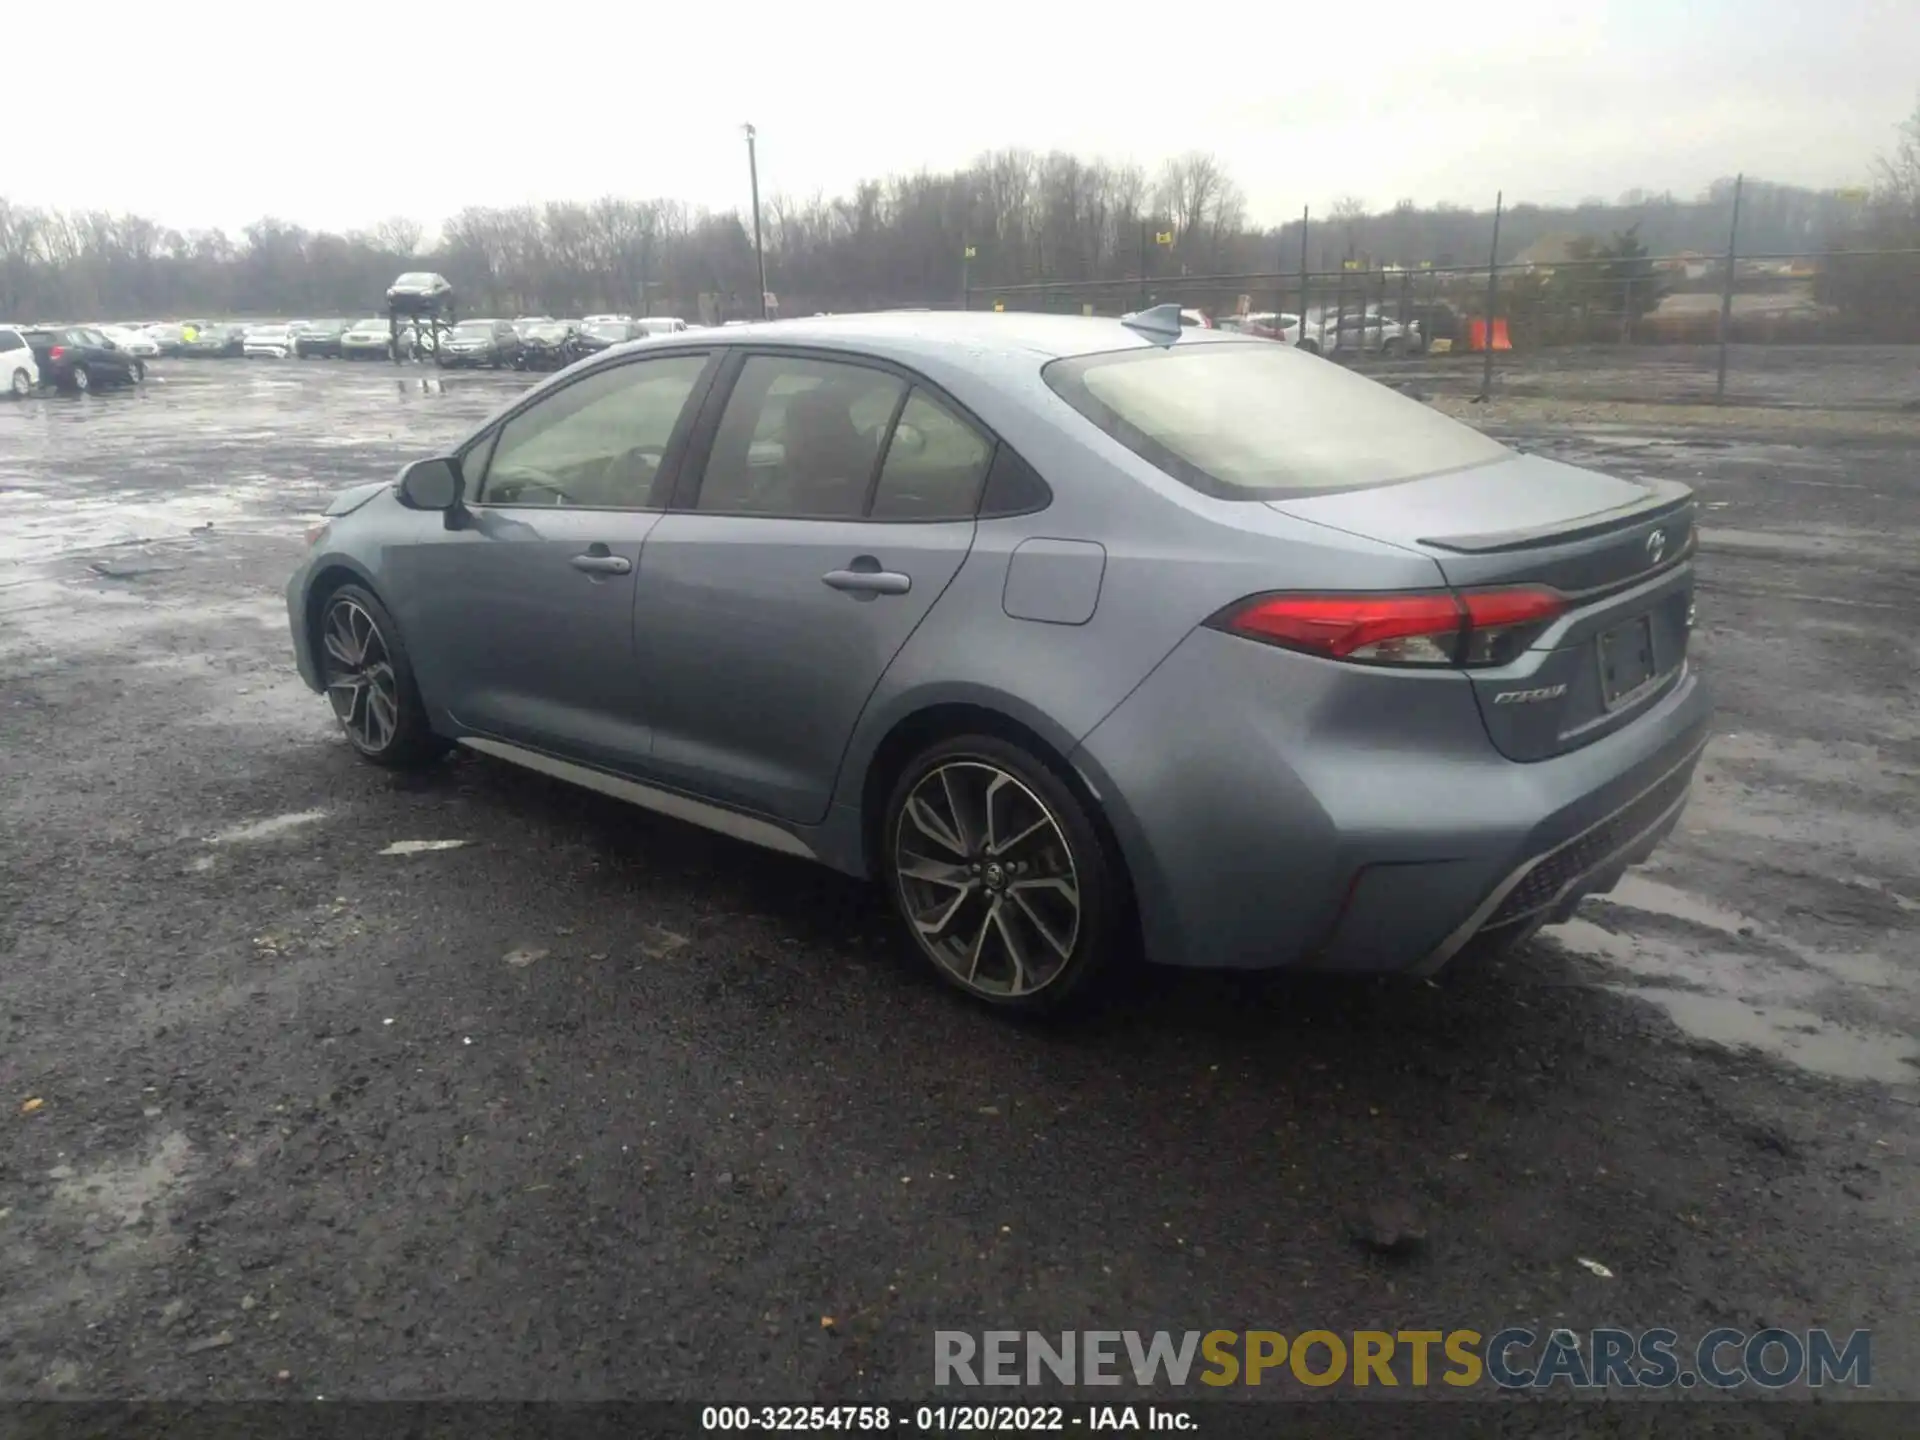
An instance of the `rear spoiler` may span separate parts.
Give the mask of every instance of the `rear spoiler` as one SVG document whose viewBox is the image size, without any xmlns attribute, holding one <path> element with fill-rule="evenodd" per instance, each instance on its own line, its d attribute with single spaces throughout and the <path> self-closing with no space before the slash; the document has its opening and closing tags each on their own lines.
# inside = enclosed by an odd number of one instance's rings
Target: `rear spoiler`
<svg viewBox="0 0 1920 1440">
<path fill-rule="evenodd" d="M 1640 499 L 1590 515 L 1570 526 L 1561 522 L 1526 529 L 1419 539 L 1422 545 L 1464 554 L 1482 554 L 1529 548 L 1549 540 L 1557 542 L 1577 540 L 1652 519 L 1693 503 L 1694 489 L 1678 480 L 1633 480 L 1649 492 Z"/>
</svg>

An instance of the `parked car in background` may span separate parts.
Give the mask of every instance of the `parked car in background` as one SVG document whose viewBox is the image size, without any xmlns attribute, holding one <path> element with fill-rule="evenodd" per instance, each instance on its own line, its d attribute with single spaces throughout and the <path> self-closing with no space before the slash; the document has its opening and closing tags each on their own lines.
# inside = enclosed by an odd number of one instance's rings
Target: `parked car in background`
<svg viewBox="0 0 1920 1440">
<path fill-rule="evenodd" d="M 1126 322 L 1031 314 L 866 315 L 701 334 L 616 351 L 540 384 L 447 451 L 336 497 L 286 590 L 296 665 L 362 757 L 381 766 L 424 766 L 455 744 L 882 884 L 933 973 L 987 1003 L 1030 1011 L 1081 998 L 1129 952 L 1176 965 L 1430 975 L 1463 951 L 1514 947 L 1649 856 L 1678 822 L 1711 727 L 1710 688 L 1690 658 L 1697 503 L 1685 484 L 1612 476 L 1515 450 L 1363 376 L 1281 346 L 1183 326 L 1171 305 Z"/>
<path fill-rule="evenodd" d="M 116 325 L 102 325 L 97 328 L 119 348 L 129 354 L 142 359 L 155 358 L 161 353 L 159 344 L 141 328 Z"/>
<path fill-rule="evenodd" d="M 243 355 L 248 358 L 261 357 L 286 359 L 295 355 L 300 326 L 307 322 L 293 322 L 251 326 L 246 328 L 243 341 Z"/>
<path fill-rule="evenodd" d="M 520 351 L 514 362 L 516 368 L 534 371 L 556 370 L 563 367 L 587 352 L 578 345 L 580 327 L 576 322 L 548 320 L 519 327 Z"/>
<path fill-rule="evenodd" d="M 293 337 L 293 354 L 299 358 L 339 358 L 341 353 L 341 339 L 348 327 L 345 320 L 328 319 L 307 322 Z"/>
<path fill-rule="evenodd" d="M 555 317 L 541 315 L 537 316 L 517 316 L 511 322 L 516 333 L 524 338 L 530 328 L 553 323 Z"/>
<path fill-rule="evenodd" d="M 475 319 L 460 322 L 444 338 L 436 357 L 437 363 L 450 368 L 485 366 L 497 368 L 513 363 L 520 356 L 521 342 L 510 321 L 503 319 Z"/>
<path fill-rule="evenodd" d="M 631 322 L 645 335 L 679 334 L 687 332 L 690 327 L 685 320 L 678 317 L 651 316 L 640 318 Z"/>
<path fill-rule="evenodd" d="M 606 323 L 623 323 L 631 321 L 632 316 L 624 314 L 595 314 L 585 316 L 582 322 L 584 326 Z"/>
<path fill-rule="evenodd" d="M 345 359 L 393 358 L 394 341 L 392 328 L 387 317 L 375 316 L 355 322 L 343 332 L 339 344 L 339 355 Z"/>
<path fill-rule="evenodd" d="M 181 354 L 188 357 L 201 358 L 237 358 L 243 355 L 245 337 L 248 327 L 242 324 L 227 322 L 216 322 L 199 328 L 192 338 L 183 340 Z"/>
<path fill-rule="evenodd" d="M 20 333 L 34 355 L 42 382 L 63 390 L 86 392 L 101 386 L 136 383 L 145 377 L 144 361 L 120 349 L 98 327 L 84 326 L 29 328 Z"/>
<path fill-rule="evenodd" d="M 21 327 L 0 324 L 0 383 L 14 398 L 27 398 L 40 384 L 39 364 L 35 354 L 22 332 Z"/>
<path fill-rule="evenodd" d="M 592 354 L 643 336 L 644 332 L 631 320 L 589 317 L 582 325 L 574 343 L 581 354 Z"/>
<path fill-rule="evenodd" d="M 160 355 L 173 356 L 185 353 L 187 344 L 198 337 L 200 333 L 208 327 L 209 321 L 189 320 L 164 322 L 147 328 L 144 333 L 159 347 Z"/>
<path fill-rule="evenodd" d="M 435 315 L 447 311 L 452 304 L 453 288 L 444 276 L 430 272 L 408 272 L 399 276 L 386 291 L 387 303 L 394 312 L 407 315 Z"/>
<path fill-rule="evenodd" d="M 1307 348 L 1323 354 L 1378 354 L 1388 358 L 1407 353 L 1416 353 L 1424 348 L 1417 324 L 1402 325 L 1392 317 L 1374 313 L 1350 313 L 1325 319 L 1309 330 Z"/>
</svg>

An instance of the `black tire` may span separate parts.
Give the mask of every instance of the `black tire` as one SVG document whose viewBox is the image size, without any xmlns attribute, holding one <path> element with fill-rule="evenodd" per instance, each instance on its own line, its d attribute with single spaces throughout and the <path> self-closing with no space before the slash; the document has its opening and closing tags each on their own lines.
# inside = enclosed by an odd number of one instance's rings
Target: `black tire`
<svg viewBox="0 0 1920 1440">
<path fill-rule="evenodd" d="M 451 744 L 431 729 L 399 626 L 377 596 L 361 585 L 348 582 L 329 593 L 319 607 L 313 634 L 315 660 L 328 687 L 328 698 L 344 735 L 364 760 L 384 767 L 401 770 L 422 768 L 441 757 Z M 330 643 L 339 613 L 350 606 L 370 621 L 388 672 L 383 686 L 370 647 L 362 650 L 363 663 L 355 667 Z M 356 718 L 365 718 L 381 693 L 392 712 L 388 726 L 381 723 L 355 725 Z M 365 682 L 351 697 L 335 682 L 351 675 Z"/>
<path fill-rule="evenodd" d="M 965 735 L 939 742 L 922 751 L 903 769 L 886 803 L 879 870 L 914 945 L 942 979 L 981 1002 L 1020 1014 L 1056 1014 L 1091 1001 L 1133 939 L 1123 873 L 1091 809 L 1053 769 L 1021 746 L 991 735 Z M 998 819 L 990 826 L 980 805 L 952 796 L 980 782 Z M 967 853 L 933 836 L 956 821 Z M 981 842 L 997 828 L 1010 830 L 1018 844 L 1003 842 L 997 851 Z M 909 801 L 921 815 L 932 809 L 929 823 L 910 817 Z M 937 917 L 942 927 L 930 940 L 925 926 Z M 1063 876 L 1074 894 L 1070 918 Z M 903 862 L 918 865 L 920 874 L 903 873 Z M 951 874 L 931 879 L 934 869 Z M 968 974 L 958 968 L 972 958 Z"/>
</svg>

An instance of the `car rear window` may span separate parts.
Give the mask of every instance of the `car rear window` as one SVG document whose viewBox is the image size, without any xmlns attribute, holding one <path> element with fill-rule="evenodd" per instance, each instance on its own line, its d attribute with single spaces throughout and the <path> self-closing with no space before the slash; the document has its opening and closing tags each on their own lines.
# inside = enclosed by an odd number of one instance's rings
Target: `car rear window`
<svg viewBox="0 0 1920 1440">
<path fill-rule="evenodd" d="M 1504 458 L 1512 452 L 1478 431 L 1331 362 L 1267 341 L 1175 345 L 1058 360 L 1045 367 L 1045 380 L 1068 404 L 1135 453 L 1189 486 L 1218 498 L 1256 500 L 1295 494 L 1383 485 Z"/>
</svg>

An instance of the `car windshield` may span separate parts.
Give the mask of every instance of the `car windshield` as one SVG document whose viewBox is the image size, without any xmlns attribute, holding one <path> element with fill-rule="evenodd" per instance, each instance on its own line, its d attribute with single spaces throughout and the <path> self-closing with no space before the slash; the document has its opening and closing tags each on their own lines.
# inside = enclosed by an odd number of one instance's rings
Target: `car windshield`
<svg viewBox="0 0 1920 1440">
<path fill-rule="evenodd" d="M 1289 348 L 1262 343 L 1195 343 L 1057 360 L 1045 368 L 1046 382 L 1070 405 L 1127 447 L 1185 484 L 1219 498 L 1250 499 L 1387 484 L 1505 458 L 1513 452 L 1479 432 L 1365 377 Z"/>
<path fill-rule="evenodd" d="M 435 276 L 425 272 L 410 272 L 400 276 L 395 283 L 395 287 L 422 288 L 432 285 Z"/>
<path fill-rule="evenodd" d="M 381 317 L 374 317 L 357 322 L 354 328 L 361 331 L 382 330 L 388 329 L 388 321 Z"/>
</svg>

